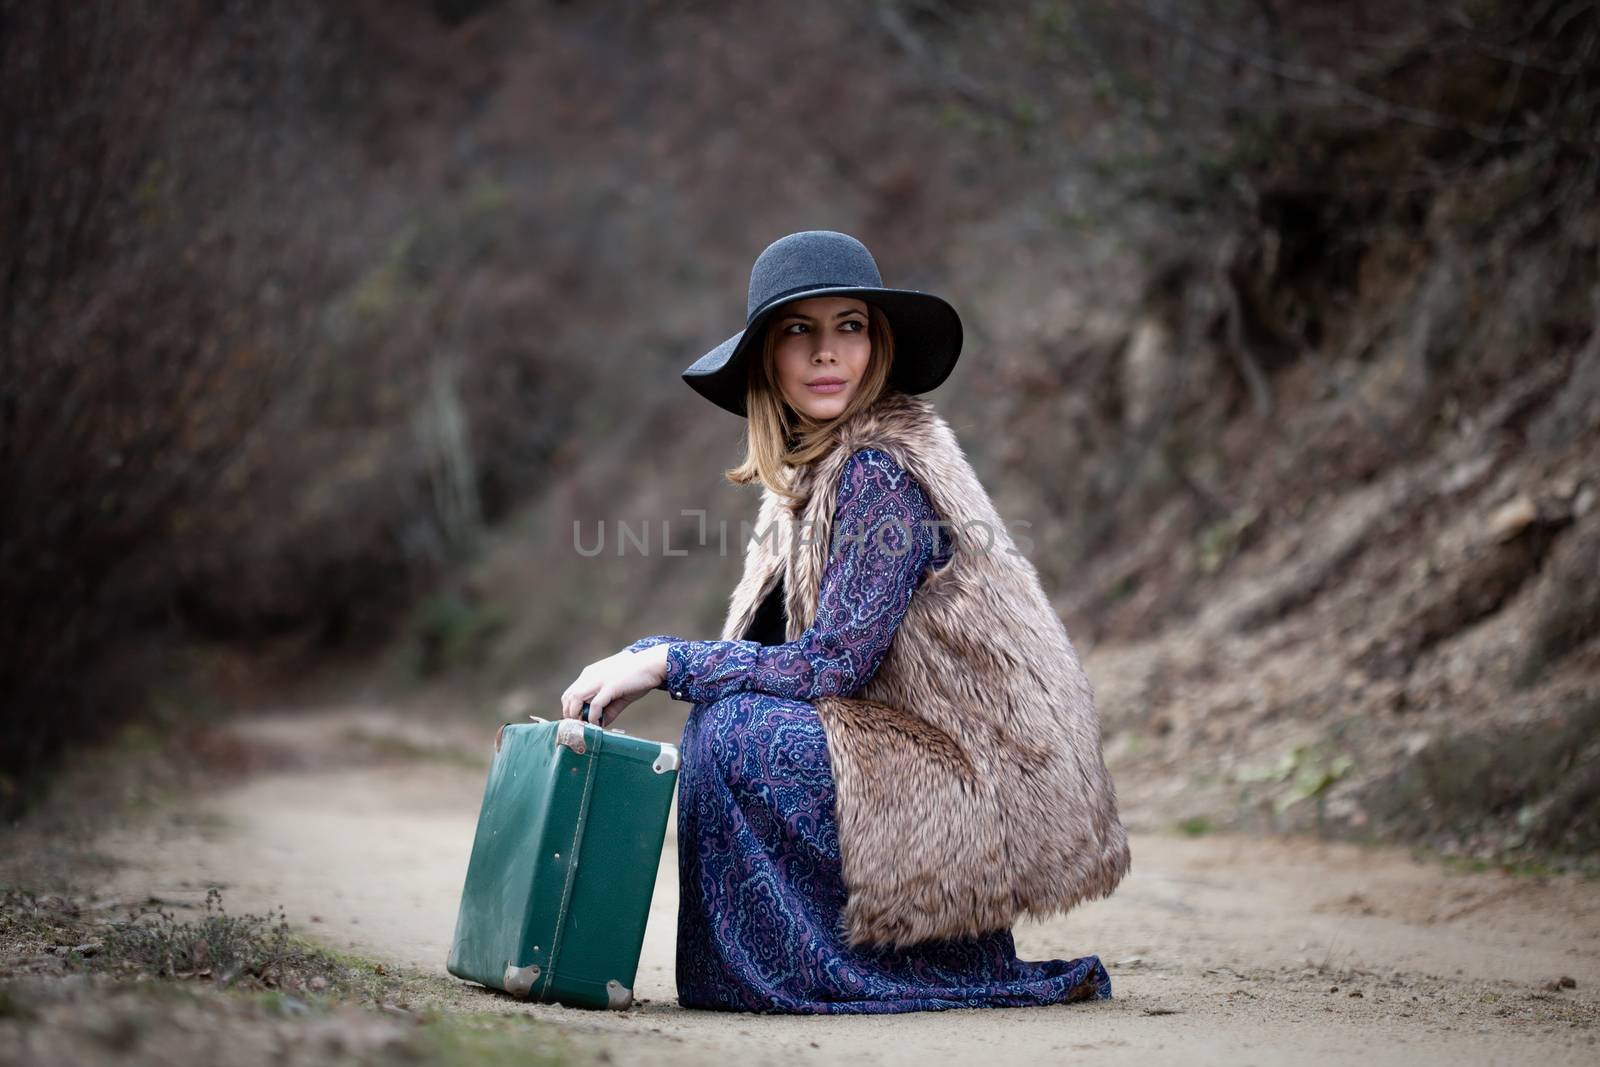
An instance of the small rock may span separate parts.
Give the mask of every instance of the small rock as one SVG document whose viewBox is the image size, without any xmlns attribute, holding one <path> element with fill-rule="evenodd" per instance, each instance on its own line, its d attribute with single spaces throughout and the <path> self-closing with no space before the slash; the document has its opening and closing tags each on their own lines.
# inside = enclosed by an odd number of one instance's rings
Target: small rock
<svg viewBox="0 0 1600 1067">
<path fill-rule="evenodd" d="M 1455 493 L 1469 487 L 1481 477 L 1493 463 L 1493 456 L 1485 454 L 1465 461 L 1452 468 L 1441 481 L 1439 488 L 1442 493 Z"/>
<path fill-rule="evenodd" d="M 1498 541 L 1504 541 L 1514 537 L 1538 518 L 1537 507 L 1531 497 L 1524 493 L 1516 496 L 1495 510 L 1488 519 L 1489 533 Z"/>
<path fill-rule="evenodd" d="M 320 992 L 326 990 L 328 986 L 328 981 L 324 976 L 316 975 L 310 981 L 309 986 L 314 991 Z"/>
<path fill-rule="evenodd" d="M 1353 998 L 1364 998 L 1364 994 L 1359 990 L 1353 990 L 1348 993 L 1348 997 Z"/>
</svg>

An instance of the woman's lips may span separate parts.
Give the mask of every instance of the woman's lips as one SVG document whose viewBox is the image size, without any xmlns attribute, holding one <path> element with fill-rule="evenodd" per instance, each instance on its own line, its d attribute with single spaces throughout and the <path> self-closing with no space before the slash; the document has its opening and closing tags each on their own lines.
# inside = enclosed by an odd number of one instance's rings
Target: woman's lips
<svg viewBox="0 0 1600 1067">
<path fill-rule="evenodd" d="M 836 393 L 843 390 L 847 383 L 839 379 L 819 379 L 812 382 L 807 383 L 807 387 L 814 392 L 826 394 Z"/>
</svg>

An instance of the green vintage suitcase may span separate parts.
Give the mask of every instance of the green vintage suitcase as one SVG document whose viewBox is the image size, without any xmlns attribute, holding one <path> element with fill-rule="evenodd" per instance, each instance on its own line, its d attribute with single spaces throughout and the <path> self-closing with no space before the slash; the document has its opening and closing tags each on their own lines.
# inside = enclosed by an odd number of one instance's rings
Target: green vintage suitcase
<svg viewBox="0 0 1600 1067">
<path fill-rule="evenodd" d="M 503 725 L 498 733 L 468 867 L 447 970 L 456 976 L 527 998 L 584 1007 L 619 1009 L 629 1007 L 679 763 L 676 746 L 641 739 L 574 719 Z"/>
</svg>

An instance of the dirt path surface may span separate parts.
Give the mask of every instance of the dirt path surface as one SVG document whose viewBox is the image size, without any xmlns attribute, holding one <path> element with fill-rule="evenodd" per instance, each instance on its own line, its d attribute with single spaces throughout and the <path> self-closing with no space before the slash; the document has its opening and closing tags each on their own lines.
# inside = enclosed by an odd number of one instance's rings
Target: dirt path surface
<svg viewBox="0 0 1600 1067">
<path fill-rule="evenodd" d="M 1098 954 L 1113 974 L 1114 1000 L 1092 1004 L 840 1018 L 731 1015 L 681 1010 L 673 992 L 677 845 L 669 830 L 638 977 L 635 1009 L 615 1014 L 527 1004 L 474 987 L 466 999 L 473 1010 L 528 1012 L 613 1056 L 670 1062 L 925 1064 L 931 1057 L 954 1063 L 994 1050 L 1025 1060 L 1092 1051 L 1102 1063 L 1502 1063 L 1534 1057 L 1543 1065 L 1593 1063 L 1600 1054 L 1600 884 L 1571 877 L 1540 879 L 1493 872 L 1454 873 L 1399 851 L 1311 841 L 1134 834 L 1132 873 L 1111 898 L 1084 906 L 1062 919 L 1017 927 L 1018 950 L 1027 958 Z M 198 902 L 208 885 L 223 885 L 230 911 L 260 911 L 282 904 L 292 924 L 316 939 L 397 965 L 442 975 L 483 785 L 483 768 L 461 747 L 420 752 L 401 736 L 388 757 L 345 767 L 337 753 L 355 736 L 403 735 L 403 726 L 372 713 L 254 719 L 243 729 L 256 741 L 302 754 L 299 766 L 255 777 L 174 815 L 110 833 L 95 848 L 118 861 L 107 894 Z"/>
</svg>

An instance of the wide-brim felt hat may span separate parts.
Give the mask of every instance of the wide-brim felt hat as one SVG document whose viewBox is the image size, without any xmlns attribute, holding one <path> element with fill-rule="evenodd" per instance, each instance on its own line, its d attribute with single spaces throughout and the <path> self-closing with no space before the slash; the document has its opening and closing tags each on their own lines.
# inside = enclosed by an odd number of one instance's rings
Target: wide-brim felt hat
<svg viewBox="0 0 1600 1067">
<path fill-rule="evenodd" d="M 684 380 L 706 399 L 735 414 L 745 416 L 749 358 L 760 352 L 765 326 L 772 313 L 791 301 L 826 295 L 855 296 L 878 307 L 887 319 L 894 337 L 895 354 L 887 386 L 911 393 L 928 392 L 945 381 L 957 361 L 963 340 L 961 319 L 945 299 L 929 292 L 885 287 L 875 260 L 862 242 L 842 232 L 811 230 L 790 234 L 770 244 L 756 259 L 750 276 L 745 327 L 707 352 L 681 373 Z"/>
</svg>

